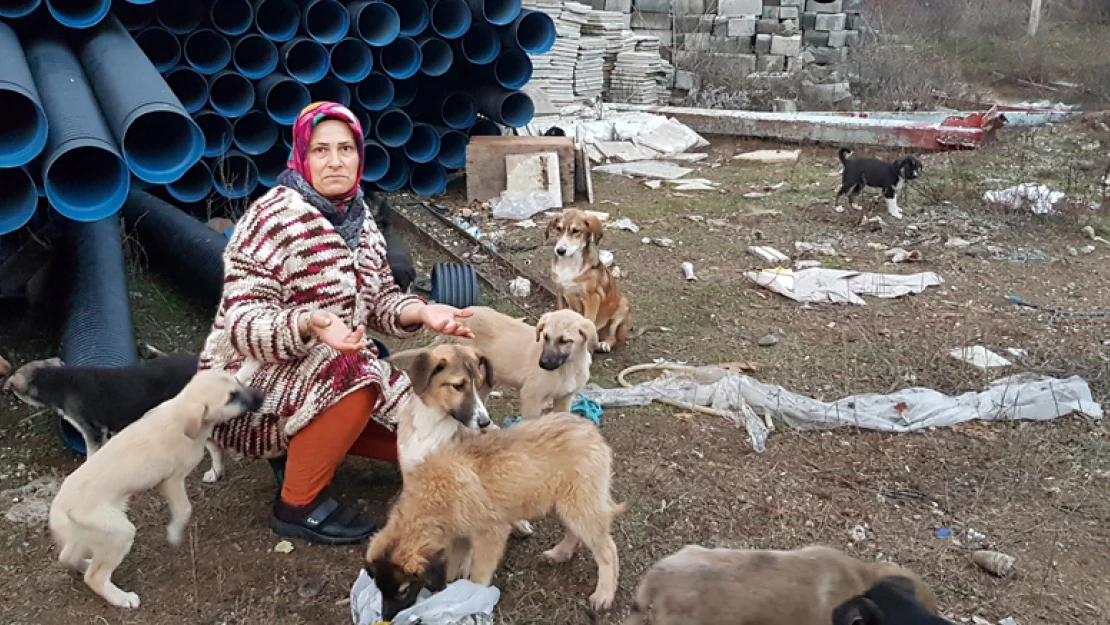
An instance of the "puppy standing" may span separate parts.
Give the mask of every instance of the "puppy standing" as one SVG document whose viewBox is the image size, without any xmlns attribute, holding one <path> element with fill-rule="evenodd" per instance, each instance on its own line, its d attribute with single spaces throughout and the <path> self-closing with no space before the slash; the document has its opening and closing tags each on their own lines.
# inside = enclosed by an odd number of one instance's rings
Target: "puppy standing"
<svg viewBox="0 0 1110 625">
<path fill-rule="evenodd" d="M 842 184 L 834 202 L 838 210 L 842 210 L 839 204 L 841 196 L 848 193 L 849 207 L 858 210 L 855 204 L 856 197 L 866 187 L 882 188 L 888 212 L 894 219 L 901 219 L 903 215 L 897 203 L 897 195 L 907 181 L 916 179 L 923 170 L 923 165 L 916 157 L 910 156 L 891 162 L 887 162 L 872 158 L 848 158 L 852 151 L 843 147 L 838 153 L 838 157 L 843 166 Z"/>
<path fill-rule="evenodd" d="M 599 336 L 598 351 L 609 352 L 627 339 L 631 322 L 629 302 L 622 294 L 609 269 L 600 261 L 598 243 L 603 235 L 603 226 L 598 218 L 577 209 L 566 209 L 550 221 L 545 232 L 545 241 L 554 233 L 557 237 L 550 272 L 551 278 L 555 284 L 559 309 L 568 308 L 584 316 L 595 324 Z"/>
<path fill-rule="evenodd" d="M 185 478 L 203 458 L 205 443 L 215 425 L 259 408 L 263 398 L 260 392 L 241 386 L 231 375 L 207 371 L 197 374 L 176 397 L 158 406 L 110 439 L 101 449 L 64 480 L 51 506 L 49 518 L 50 530 L 60 551 L 59 563 L 83 573 L 85 584 L 114 606 L 136 608 L 141 603 L 135 593 L 123 591 L 113 584 L 111 576 L 131 549 L 136 530 L 126 514 L 127 501 L 136 493 L 158 488 L 169 505 L 171 517 L 166 536 L 171 545 L 179 545 L 192 510 L 186 491 Z"/>
</svg>

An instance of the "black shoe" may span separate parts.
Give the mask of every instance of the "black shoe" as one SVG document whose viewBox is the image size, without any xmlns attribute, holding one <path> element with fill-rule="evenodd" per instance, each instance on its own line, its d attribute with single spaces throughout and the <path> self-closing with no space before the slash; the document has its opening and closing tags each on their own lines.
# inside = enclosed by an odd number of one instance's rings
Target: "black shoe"
<svg viewBox="0 0 1110 625">
<path fill-rule="evenodd" d="M 379 530 L 376 526 L 364 520 L 354 509 L 343 507 L 334 499 L 327 495 L 325 491 L 314 501 L 306 506 L 294 506 L 284 503 L 279 497 L 274 506 L 271 522 L 271 528 L 274 533 L 285 538 L 297 538 L 308 542 L 331 545 L 359 544 L 366 541 Z"/>
<path fill-rule="evenodd" d="M 268 461 L 273 471 L 279 492 L 279 494 L 284 482 L 286 463 L 286 457 L 283 457 L 277 458 L 270 458 Z"/>
</svg>

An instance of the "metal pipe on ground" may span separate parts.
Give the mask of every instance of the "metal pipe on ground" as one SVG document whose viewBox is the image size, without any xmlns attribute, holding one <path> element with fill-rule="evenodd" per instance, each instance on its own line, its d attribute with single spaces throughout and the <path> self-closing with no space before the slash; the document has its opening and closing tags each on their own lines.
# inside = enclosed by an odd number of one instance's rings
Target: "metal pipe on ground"
<svg viewBox="0 0 1110 625">
<path fill-rule="evenodd" d="M 426 76 L 437 77 L 446 74 L 454 60 L 452 47 L 443 39 L 436 37 L 426 37 L 417 41 L 421 51 L 421 61 L 420 72 Z"/>
<path fill-rule="evenodd" d="M 380 190 L 388 192 L 397 191 L 404 187 L 408 183 L 410 172 L 410 168 L 409 161 L 400 150 L 389 150 L 389 164 L 386 173 L 375 183 Z"/>
<path fill-rule="evenodd" d="M 472 13 L 469 6 L 465 0 L 437 0 L 430 6 L 430 24 L 433 31 L 444 39 L 455 39 L 464 35 L 471 26 L 473 20 Z"/>
<path fill-rule="evenodd" d="M 290 0 L 254 0 L 253 6 L 254 8 L 255 26 L 260 34 L 273 41 L 279 43 L 288 41 L 295 36 L 300 24 L 300 10 L 297 4 Z"/>
<path fill-rule="evenodd" d="M 308 86 L 311 101 L 315 102 L 320 101 L 324 101 L 337 102 L 345 106 L 350 107 L 352 100 L 352 95 L 349 86 L 343 81 L 334 76 L 327 76 L 318 82 Z"/>
<path fill-rule="evenodd" d="M 259 181 L 258 170 L 252 159 L 247 155 L 237 150 L 228 150 L 211 165 L 214 189 L 221 196 L 228 199 L 239 199 L 247 197 L 257 188 Z"/>
<path fill-rule="evenodd" d="M 112 132 L 101 113 L 100 106 L 74 52 L 60 39 L 46 37 L 30 40 L 25 49 L 26 59 L 40 93 L 48 125 L 48 136 L 42 159 L 42 178 L 46 197 L 57 212 L 73 221 L 97 221 L 116 213 L 125 200 L 130 180 L 128 169 L 118 150 Z"/>
<path fill-rule="evenodd" d="M 111 9 L 111 0 L 46 0 L 46 5 L 49 13 L 58 23 L 67 28 L 76 29 L 82 29 L 89 28 L 98 24 L 108 15 Z"/>
<path fill-rule="evenodd" d="M 37 209 L 39 198 L 35 183 L 30 173 L 22 167 L 0 168 L 0 189 L 4 189 L 0 196 L 0 235 L 7 234 L 21 228 L 29 222 Z"/>
<path fill-rule="evenodd" d="M 203 136 L 178 99 L 129 34 L 114 17 L 110 17 L 91 30 L 89 35 L 77 48 L 85 73 L 96 94 L 101 109 L 115 135 L 130 169 L 137 177 L 154 184 L 164 184 L 175 180 L 200 159 L 204 148 Z"/>
<path fill-rule="evenodd" d="M 138 32 L 156 23 L 156 6 L 154 3 L 144 4 L 135 4 L 127 2 L 116 2 L 112 8 L 112 12 L 125 28 L 130 32 Z"/>
<path fill-rule="evenodd" d="M 545 54 L 551 50 L 556 40 L 556 32 L 554 23 L 550 16 L 543 12 L 524 8 L 517 17 L 502 31 L 506 44 L 512 44 L 520 47 L 525 53 L 533 55 Z"/>
<path fill-rule="evenodd" d="M 400 36 L 411 37 L 420 34 L 428 26 L 430 18 L 428 8 L 424 1 L 400 0 L 386 0 L 386 2 L 396 10 L 400 21 Z"/>
<path fill-rule="evenodd" d="M 203 108 L 209 99 L 209 82 L 207 78 L 195 69 L 187 65 L 180 65 L 167 71 L 163 77 L 169 87 L 178 98 L 186 112 L 193 113 Z"/>
<path fill-rule="evenodd" d="M 249 80 L 259 80 L 271 74 L 277 69 L 279 62 L 279 52 L 273 41 L 258 33 L 249 33 L 239 38 L 235 43 L 232 50 L 232 62 L 236 70 Z"/>
<path fill-rule="evenodd" d="M 228 118 L 212 110 L 206 109 L 196 112 L 193 117 L 204 137 L 205 141 L 204 157 L 216 157 L 230 149 L 233 143 L 233 127 Z"/>
<path fill-rule="evenodd" d="M 467 0 L 476 21 L 482 21 L 497 26 L 502 26 L 512 23 L 518 16 L 522 9 L 521 0 Z"/>
<path fill-rule="evenodd" d="M 496 30 L 486 22 L 475 22 L 471 27 L 458 41 L 457 45 L 463 58 L 475 65 L 486 65 L 496 60 L 501 48 L 500 36 Z"/>
<path fill-rule="evenodd" d="M 469 137 L 464 133 L 454 129 L 442 127 L 436 128 L 440 135 L 440 149 L 435 161 L 447 169 L 459 169 L 465 166 L 466 153 Z"/>
<path fill-rule="evenodd" d="M 134 37 L 136 42 L 151 61 L 155 68 L 160 72 L 166 72 L 178 64 L 182 57 L 182 48 L 177 36 L 164 28 L 155 26 L 147 28 L 137 33 Z"/>
<path fill-rule="evenodd" d="M 161 272 L 206 305 L 214 307 L 219 304 L 223 283 L 223 251 L 226 245 L 226 237 L 175 206 L 149 193 L 132 190 L 121 212 L 127 233 L 135 237 L 143 247 L 153 267 Z"/>
<path fill-rule="evenodd" d="M 395 79 L 406 79 L 415 75 L 421 67 L 422 57 L 420 48 L 413 39 L 406 37 L 398 37 L 394 41 L 378 50 L 379 59 L 377 64 L 388 77 Z"/>
<path fill-rule="evenodd" d="M 340 41 L 350 30 L 350 16 L 346 8 L 335 0 L 305 0 L 300 10 L 304 30 L 312 39 L 322 44 L 334 44 Z"/>
<path fill-rule="evenodd" d="M 270 117 L 273 121 L 283 125 L 291 125 L 303 109 L 311 103 L 311 98 L 308 88 L 303 84 L 283 74 L 275 73 L 260 80 L 255 86 L 257 94 L 256 99 L 259 105 Z"/>
<path fill-rule="evenodd" d="M 352 34 L 356 34 L 371 46 L 380 47 L 387 45 L 400 35 L 400 19 L 396 10 L 386 3 L 375 0 L 361 0 L 363 1 L 348 2 L 346 6 L 350 16 Z"/>
<path fill-rule="evenodd" d="M 388 108 L 394 99 L 395 91 L 394 83 L 386 75 L 376 72 L 372 72 L 354 88 L 354 101 L 369 111 L 380 111 Z"/>
<path fill-rule="evenodd" d="M 203 161 L 198 161 L 177 180 L 165 185 L 166 192 L 175 199 L 181 202 L 188 203 L 198 202 L 206 198 L 211 192 L 213 188 L 212 175 L 208 165 Z"/>
<path fill-rule="evenodd" d="M 157 3 L 156 13 L 158 23 L 171 32 L 179 36 L 186 36 L 200 26 L 205 17 L 204 6 L 197 0 L 171 0 Z"/>
<path fill-rule="evenodd" d="M 242 35 L 250 29 L 254 20 L 254 12 L 249 0 L 213 0 L 209 10 L 209 19 L 213 27 L 222 34 L 229 37 Z"/>
<path fill-rule="evenodd" d="M 209 102 L 213 110 L 219 114 L 230 119 L 240 117 L 248 112 L 255 105 L 255 87 L 250 80 L 238 73 L 230 70 L 225 70 L 211 77 L 208 82 Z"/>
<path fill-rule="evenodd" d="M 272 188 L 277 185 L 278 176 L 285 170 L 290 152 L 289 148 L 279 142 L 264 153 L 255 157 L 254 161 L 258 172 L 259 184 L 265 187 Z"/>
<path fill-rule="evenodd" d="M 362 182 L 377 182 L 387 173 L 390 165 L 390 155 L 388 150 L 383 146 L 377 142 L 368 140 L 365 143 L 363 163 L 363 168 Z"/>
<path fill-rule="evenodd" d="M 403 110 L 394 108 L 382 112 L 374 126 L 374 132 L 379 143 L 388 148 L 401 148 L 411 137 L 413 129 L 413 124 L 410 118 Z"/>
<path fill-rule="evenodd" d="M 369 46 L 359 38 L 347 37 L 332 46 L 329 56 L 329 62 L 331 73 L 342 81 L 348 83 L 358 83 L 367 77 L 373 69 L 373 56 Z"/>
<path fill-rule="evenodd" d="M 30 14 L 41 5 L 41 0 L 0 0 L 0 18 L 13 19 L 24 17 Z"/>
<path fill-rule="evenodd" d="M 264 153 L 276 144 L 280 137 L 280 128 L 265 111 L 253 110 L 238 119 L 233 124 L 233 141 L 236 147 L 244 153 L 253 156 Z"/>
<path fill-rule="evenodd" d="M 231 63 L 232 55 L 232 48 L 226 37 L 211 29 L 198 29 L 187 36 L 184 41 L 183 54 L 187 63 L 198 71 L 205 75 L 212 75 L 224 69 Z"/>
<path fill-rule="evenodd" d="M 46 146 L 48 135 L 48 125 L 41 98 L 17 35 L 9 26 L 0 22 L 0 59 L 4 59 L 0 66 L 0 116 L 0 168 L 12 168 L 22 166 L 32 161 Z"/>
<path fill-rule="evenodd" d="M 328 50 L 321 44 L 307 37 L 295 37 L 281 45 L 279 56 L 283 68 L 288 75 L 299 82 L 309 84 L 319 81 L 327 74 L 329 67 Z"/>
<path fill-rule="evenodd" d="M 406 79 L 393 80 L 394 92 L 393 101 L 391 105 L 394 108 L 410 106 L 416 100 L 419 90 L 420 83 L 417 77 L 413 77 Z"/>
<path fill-rule="evenodd" d="M 440 150 L 440 136 L 433 126 L 422 123 L 414 123 L 411 128 L 410 137 L 403 145 L 403 150 L 406 157 L 415 163 L 421 164 L 434 161 Z"/>
<path fill-rule="evenodd" d="M 447 183 L 447 176 L 445 170 L 440 164 L 433 162 L 419 163 L 412 166 L 409 178 L 409 184 L 414 193 L 425 196 L 443 193 L 446 189 Z"/>
<path fill-rule="evenodd" d="M 514 128 L 523 126 L 530 122 L 534 114 L 534 104 L 529 96 L 521 91 L 510 91 L 494 87 L 485 87 L 474 90 L 480 113 L 496 123 Z"/>
</svg>

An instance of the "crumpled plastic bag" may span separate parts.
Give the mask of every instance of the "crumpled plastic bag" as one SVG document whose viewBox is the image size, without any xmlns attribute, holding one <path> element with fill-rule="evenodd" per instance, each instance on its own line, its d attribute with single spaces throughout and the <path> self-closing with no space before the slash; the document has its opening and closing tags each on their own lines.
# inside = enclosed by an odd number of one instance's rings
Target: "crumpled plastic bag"
<svg viewBox="0 0 1110 625">
<path fill-rule="evenodd" d="M 1005 205 L 1014 210 L 1027 208 L 1034 214 L 1051 214 L 1055 212 L 1054 206 L 1065 198 L 1065 192 L 1055 191 L 1044 185 L 1031 183 L 1023 183 L 1006 189 L 989 191 L 984 193 L 984 201 L 993 204 L 1000 204 Z"/>
<path fill-rule="evenodd" d="M 433 594 L 426 589 L 422 590 L 413 606 L 397 614 L 390 625 L 493 625 L 492 612 L 500 597 L 500 591 L 496 587 L 477 584 L 468 580 L 458 580 L 448 585 L 443 591 Z M 351 588 L 350 605 L 354 625 L 374 625 L 382 620 L 382 596 L 375 583 L 365 570 L 362 570 Z"/>
<path fill-rule="evenodd" d="M 884 274 L 824 268 L 817 267 L 797 271 L 781 268 L 744 273 L 748 279 L 767 289 L 799 302 L 828 303 L 850 303 L 858 305 L 867 305 L 860 295 L 884 298 L 895 298 L 923 292 L 929 287 L 943 285 L 943 280 L 938 274 L 931 272 L 911 274 Z"/>
</svg>

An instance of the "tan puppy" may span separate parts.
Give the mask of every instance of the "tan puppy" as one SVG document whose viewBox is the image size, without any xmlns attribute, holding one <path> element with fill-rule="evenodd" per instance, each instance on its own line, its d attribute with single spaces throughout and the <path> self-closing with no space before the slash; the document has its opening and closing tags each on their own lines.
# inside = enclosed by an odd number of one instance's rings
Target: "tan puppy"
<svg viewBox="0 0 1110 625">
<path fill-rule="evenodd" d="M 612 454 L 599 429 L 589 421 L 571 414 L 555 413 L 479 436 L 466 438 L 432 452 L 404 481 L 403 490 L 383 529 L 372 538 L 366 554 L 366 569 L 383 594 L 383 620 L 390 620 L 401 610 L 412 605 L 423 586 L 437 592 L 458 575 L 460 563 L 452 557 L 459 542 L 469 543 L 473 550 L 469 579 L 479 584 L 490 584 L 503 554 L 511 523 L 518 519 L 542 517 L 554 509 L 567 531 L 566 538 L 543 555 L 548 562 L 565 562 L 572 557 L 580 541 L 593 553 L 600 577 L 589 602 L 595 611 L 609 609 L 616 593 L 619 568 L 618 555 L 610 533 L 612 520 L 626 508 L 613 502 L 610 493 Z"/>
<path fill-rule="evenodd" d="M 551 278 L 555 284 L 559 309 L 570 308 L 595 323 L 599 336 L 598 351 L 609 352 L 627 339 L 631 322 L 629 302 L 622 294 L 609 269 L 600 261 L 598 243 L 603 235 L 603 226 L 598 218 L 577 209 L 566 209 L 550 221 L 545 232 L 545 241 L 554 233 L 556 239 L 550 271 Z"/>
<path fill-rule="evenodd" d="M 593 351 L 597 350 L 598 338 L 596 328 L 589 320 L 572 310 L 551 311 L 541 316 L 536 327 L 487 307 L 471 307 L 474 316 L 459 320 L 474 333 L 474 339 L 443 337 L 436 342 L 472 344 L 488 356 L 496 373 L 496 383 L 520 390 L 521 414 L 523 419 L 536 419 L 550 406 L 553 412 L 569 412 L 574 397 L 589 380 Z"/>
<path fill-rule="evenodd" d="M 633 612 L 624 625 L 639 625 L 646 622 L 649 608 L 653 625 L 830 625 L 833 611 L 838 605 L 866 591 L 878 581 L 891 576 L 907 577 L 914 582 L 917 600 L 933 614 L 937 609 L 935 595 L 915 573 L 891 563 L 862 561 L 829 547 L 813 546 L 793 551 L 712 549 L 689 545 L 654 564 L 643 577 L 637 588 Z"/>
<path fill-rule="evenodd" d="M 122 591 L 112 583 L 111 576 L 131 549 L 136 529 L 125 514 L 128 500 L 136 493 L 158 488 L 169 505 L 171 518 L 167 528 L 167 540 L 173 545 L 180 545 L 192 509 L 185 489 L 185 478 L 203 458 L 205 443 L 215 425 L 259 408 L 263 398 L 260 392 L 241 386 L 231 375 L 204 370 L 197 374 L 176 397 L 161 404 L 108 440 L 101 449 L 64 480 L 51 506 L 49 521 L 50 530 L 60 550 L 59 563 L 83 573 L 85 583 L 108 602 L 118 607 L 135 608 L 141 604 L 136 593 Z"/>
</svg>

